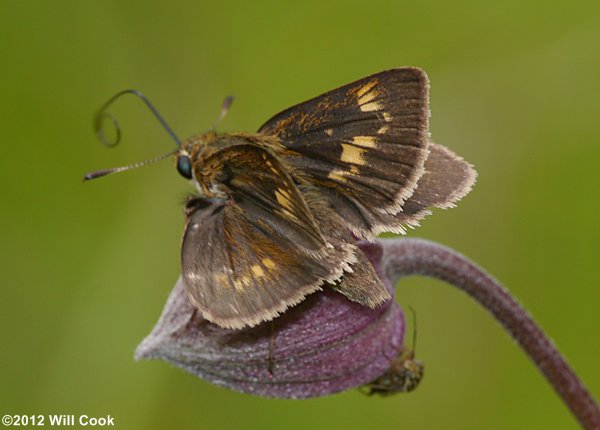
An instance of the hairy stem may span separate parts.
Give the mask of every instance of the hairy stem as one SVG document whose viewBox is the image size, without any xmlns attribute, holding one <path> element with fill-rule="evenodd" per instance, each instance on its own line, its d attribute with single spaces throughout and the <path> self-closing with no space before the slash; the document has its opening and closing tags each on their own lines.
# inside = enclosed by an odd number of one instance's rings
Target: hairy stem
<svg viewBox="0 0 600 430">
<path fill-rule="evenodd" d="M 383 240 L 379 242 L 383 248 L 382 266 L 389 279 L 394 283 L 402 277 L 418 274 L 443 280 L 463 290 L 483 306 L 498 320 L 525 351 L 544 375 L 579 421 L 584 429 L 595 430 L 600 429 L 600 408 L 558 350 L 522 306 L 498 282 L 467 258 L 448 248 L 429 241 L 418 239 L 398 239 L 396 240 Z"/>
</svg>

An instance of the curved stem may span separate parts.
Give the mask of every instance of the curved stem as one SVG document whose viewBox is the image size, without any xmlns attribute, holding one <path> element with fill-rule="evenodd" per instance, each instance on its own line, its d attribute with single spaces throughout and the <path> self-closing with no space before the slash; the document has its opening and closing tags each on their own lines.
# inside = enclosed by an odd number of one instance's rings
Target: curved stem
<svg viewBox="0 0 600 430">
<path fill-rule="evenodd" d="M 401 277 L 418 274 L 443 280 L 463 290 L 489 311 L 508 331 L 529 356 L 554 388 L 578 420 L 585 430 L 600 429 L 600 410 L 596 402 L 550 340 L 521 305 L 498 282 L 467 258 L 446 247 L 429 241 L 417 239 L 380 240 L 383 249 L 382 266 L 389 279 L 394 283 Z"/>
</svg>

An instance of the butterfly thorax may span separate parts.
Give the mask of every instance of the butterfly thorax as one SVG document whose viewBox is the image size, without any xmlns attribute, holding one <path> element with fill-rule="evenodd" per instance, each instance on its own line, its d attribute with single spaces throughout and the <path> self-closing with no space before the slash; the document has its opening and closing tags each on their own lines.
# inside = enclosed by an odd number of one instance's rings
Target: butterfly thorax
<svg viewBox="0 0 600 430">
<path fill-rule="evenodd" d="M 217 133 L 211 131 L 189 138 L 183 145 L 183 152 L 189 156 L 193 181 L 201 196 L 212 198 L 227 198 L 226 190 L 231 180 L 235 177 L 239 178 L 243 171 L 232 166 L 237 165 L 249 170 L 264 168 L 255 163 L 253 158 L 248 155 L 248 147 L 255 147 L 273 154 L 280 152 L 282 148 L 276 137 L 259 134 L 237 133 Z"/>
</svg>

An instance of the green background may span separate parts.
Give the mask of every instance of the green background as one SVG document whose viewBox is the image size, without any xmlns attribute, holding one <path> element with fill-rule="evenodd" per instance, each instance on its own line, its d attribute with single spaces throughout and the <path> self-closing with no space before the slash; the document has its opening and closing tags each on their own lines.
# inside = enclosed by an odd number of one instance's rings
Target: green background
<svg viewBox="0 0 600 430">
<path fill-rule="evenodd" d="M 125 141 L 115 150 L 102 148 L 91 130 L 91 115 L 104 100 L 120 89 L 131 87 L 145 91 L 181 137 L 204 131 L 214 122 L 224 95 L 236 94 L 237 100 L 220 130 L 253 130 L 277 111 L 350 81 L 387 68 L 408 65 L 424 67 L 431 79 L 432 136 L 476 165 L 480 175 L 476 187 L 455 210 L 438 211 L 410 235 L 438 240 L 468 255 L 501 280 L 536 317 L 592 391 L 600 396 L 599 288 L 600 128 L 600 4 L 596 1 L 469 2 L 465 1 L 318 1 L 288 2 L 78 1 L 27 2 L 1 0 L 0 11 L 1 242 L 0 337 L 0 414 L 72 413 L 114 417 L 118 428 L 287 429 L 437 429 L 578 428 L 573 418 L 532 364 L 490 317 L 463 294 L 435 280 L 407 279 L 398 286 L 398 301 L 417 308 L 419 331 L 417 356 L 426 363 L 426 376 L 416 392 L 387 399 L 367 398 L 355 391 L 308 401 L 265 400 L 220 389 L 159 361 L 133 362 L 135 345 L 150 331 L 177 276 L 182 219 L 181 201 L 189 189 L 169 161 L 84 185 L 81 180 L 83 172 L 147 159 L 173 148 L 173 143 L 138 101 L 125 98 L 113 111 L 122 121 Z"/>
</svg>

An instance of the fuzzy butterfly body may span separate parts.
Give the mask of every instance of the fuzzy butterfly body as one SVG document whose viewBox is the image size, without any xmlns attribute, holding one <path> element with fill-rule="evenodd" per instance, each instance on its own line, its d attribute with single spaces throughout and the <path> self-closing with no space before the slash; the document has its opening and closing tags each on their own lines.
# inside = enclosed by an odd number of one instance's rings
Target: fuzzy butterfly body
<svg viewBox="0 0 600 430">
<path fill-rule="evenodd" d="M 370 264 L 361 254 L 343 221 L 323 198 L 317 187 L 303 178 L 301 173 L 286 163 L 276 139 L 265 138 L 260 135 L 227 134 L 217 135 L 211 133 L 195 138 L 185 145 L 193 169 L 193 178 L 200 195 L 189 199 L 187 206 L 187 224 L 182 246 L 182 274 L 189 296 L 206 318 L 224 327 L 238 328 L 271 319 L 290 306 L 299 302 L 307 295 L 328 284 L 353 299 L 373 308 L 391 299 Z"/>
<path fill-rule="evenodd" d="M 188 139 L 178 153 L 178 163 L 191 166 L 186 175 L 197 187 L 199 195 L 190 199 L 187 206 L 187 223 L 182 246 L 182 275 L 189 297 L 207 319 L 223 327 L 239 328 L 270 320 L 311 293 L 325 287 L 335 288 L 350 299 L 371 307 L 379 306 L 391 298 L 373 268 L 354 243 L 356 238 L 371 239 L 381 232 L 404 232 L 406 226 L 415 226 L 432 206 L 449 207 L 470 189 L 475 175 L 470 165 L 447 149 L 429 142 L 428 80 L 424 72 L 412 67 L 382 72 L 342 87 L 283 111 L 269 120 L 254 134 L 235 133 L 225 134 L 208 133 Z M 449 173 L 455 174 L 450 182 L 444 180 Z M 421 179 L 427 187 L 418 187 Z"/>
<path fill-rule="evenodd" d="M 370 307 L 377 307 L 391 298 L 371 265 L 355 244 L 356 239 L 371 239 L 381 232 L 404 233 L 407 226 L 413 227 L 434 207 L 449 208 L 469 191 L 475 180 L 475 172 L 469 164 L 448 149 L 430 142 L 429 133 L 428 78 L 421 69 L 400 68 L 382 72 L 359 80 L 292 107 L 274 116 L 255 133 L 204 133 L 181 143 L 159 116 L 160 121 L 179 144 L 176 153 L 178 172 L 195 185 L 197 192 L 186 204 L 186 225 L 182 245 L 182 277 L 190 299 L 207 320 L 227 328 L 242 328 L 270 320 L 311 293 L 323 288 L 333 288 L 355 301 Z M 87 179 L 103 176 L 119 169 L 88 174 Z"/>
</svg>

